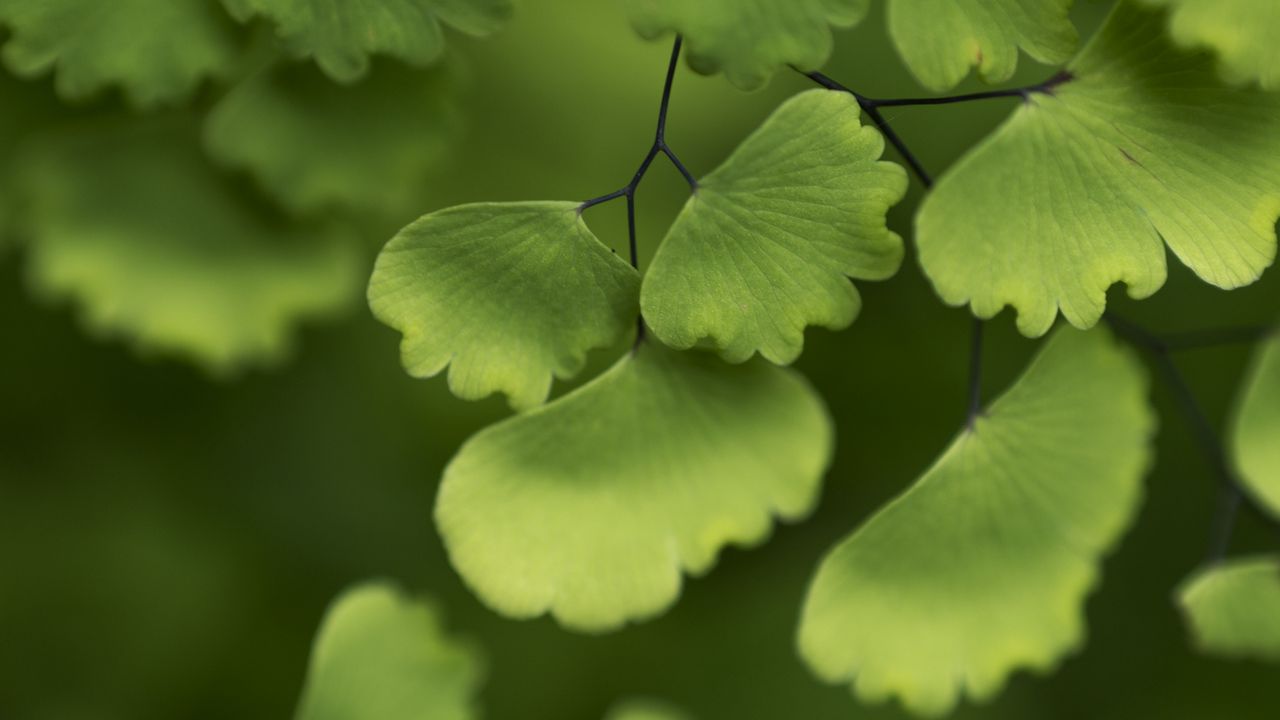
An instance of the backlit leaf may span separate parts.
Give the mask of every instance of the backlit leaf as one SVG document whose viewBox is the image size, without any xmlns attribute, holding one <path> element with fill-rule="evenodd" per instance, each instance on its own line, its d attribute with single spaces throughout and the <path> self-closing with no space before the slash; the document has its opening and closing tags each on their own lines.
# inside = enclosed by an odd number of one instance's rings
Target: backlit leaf
<svg viewBox="0 0 1280 720">
<path fill-rule="evenodd" d="M 1200 651 L 1220 656 L 1280 661 L 1280 556 L 1259 556 L 1245 559 L 1231 560 L 1198 573 L 1179 589 L 1178 601 Z"/>
<path fill-rule="evenodd" d="M 1260 347 L 1254 365 L 1245 382 L 1244 390 L 1235 416 L 1231 445 L 1241 481 L 1251 494 L 1276 517 L 1280 519 L 1280 338 L 1272 337 Z"/>
<path fill-rule="evenodd" d="M 1184 46 L 1210 48 L 1217 54 L 1225 75 L 1233 81 L 1257 82 L 1266 90 L 1280 90 L 1280 21 L 1280 3 L 1273 0 L 1144 0 L 1149 4 L 1169 7 L 1170 31 L 1175 40 Z"/>
</svg>

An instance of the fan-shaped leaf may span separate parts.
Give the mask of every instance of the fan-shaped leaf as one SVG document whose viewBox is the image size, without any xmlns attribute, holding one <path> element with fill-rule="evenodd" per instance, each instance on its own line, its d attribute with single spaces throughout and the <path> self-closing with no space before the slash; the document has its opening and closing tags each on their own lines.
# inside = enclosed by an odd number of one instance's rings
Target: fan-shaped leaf
<svg viewBox="0 0 1280 720">
<path fill-rule="evenodd" d="M 639 277 L 634 269 L 597 240 L 581 218 L 579 205 L 571 202 L 469 204 L 426 215 L 400 232 L 379 255 L 368 290 L 370 307 L 381 321 L 403 333 L 402 356 L 405 368 L 414 377 L 432 377 L 449 366 L 450 391 L 465 399 L 480 399 L 496 391 L 505 393 L 514 409 L 527 409 L 546 400 L 553 376 L 567 379 L 581 370 L 587 350 L 610 346 L 632 329 L 637 313 Z"/>
<path fill-rule="evenodd" d="M 1195 574 L 1179 591 L 1178 600 L 1198 646 L 1202 652 L 1218 655 L 1280 661 L 1280 556 L 1262 556 L 1230 561 Z"/>
<path fill-rule="evenodd" d="M 1187 47 L 1208 47 L 1217 53 L 1224 73 L 1230 80 L 1257 82 L 1266 90 L 1280 90 L 1280 44 L 1276 40 L 1280 32 L 1280 3 L 1270 0 L 1145 0 L 1148 4 L 1168 6 L 1170 31 L 1176 41 Z"/>
<path fill-rule="evenodd" d="M 549 612 L 568 628 L 600 632 L 662 612 L 678 595 L 682 572 L 705 574 L 725 544 L 754 544 L 768 535 L 773 516 L 794 520 L 811 509 L 831 452 L 832 431 L 822 403 L 800 376 L 760 361 L 728 366 L 706 352 L 677 353 L 652 342 L 644 343 L 605 374 L 553 403 L 486 429 L 467 442 L 446 469 L 437 502 L 436 520 L 455 568 L 486 604 L 507 615 L 524 618 Z"/>
<path fill-rule="evenodd" d="M 336 598 L 327 613 L 315 640 L 309 671 L 297 713 L 297 720 L 369 720 L 376 718 L 403 720 L 468 720 L 479 716 L 474 698 L 480 683 L 480 663 L 477 652 L 466 644 L 445 636 L 435 609 L 425 601 L 408 598 L 397 589 L 383 582 L 373 582 L 354 587 Z"/>
<path fill-rule="evenodd" d="M 684 35 L 688 64 L 697 72 L 711 74 L 722 71 L 730 82 L 745 90 L 757 88 L 770 78 L 775 71 L 791 65 L 807 71 L 817 69 L 827 60 L 832 48 L 831 27 L 851 27 L 863 19 L 870 0 L 657 0 L 625 0 L 633 26 L 642 37 L 653 40 L 669 32 Z"/>
<path fill-rule="evenodd" d="M 1245 385 L 1235 417 L 1232 440 L 1235 461 L 1240 473 L 1242 483 L 1261 504 L 1280 519 L 1280 338 L 1272 338 L 1262 345 Z"/>
<path fill-rule="evenodd" d="M 1280 210 L 1280 96 L 1225 86 L 1205 56 L 1177 50 L 1163 34 L 1163 17 L 1122 1 L 1097 36 L 1069 68 L 1075 78 L 1046 94 L 1034 94 L 998 131 L 950 170 L 923 204 L 916 224 L 922 266 L 945 302 L 971 305 L 976 316 L 991 317 L 1007 304 L 1017 308 L 1019 329 L 1030 336 L 1047 332 L 1058 310 L 1076 327 L 1090 327 L 1102 316 L 1107 286 L 1123 280 L 1133 298 L 1151 296 L 1166 280 L 1165 244 L 1202 279 L 1225 289 L 1252 283 L 1273 260 L 1276 248 L 1275 223 Z"/>
<path fill-rule="evenodd" d="M 977 701 L 993 696 L 1016 668 L 1047 669 L 1083 641 L 1082 601 L 1097 579 L 1099 560 L 1132 519 L 1141 494 L 1140 479 L 1149 461 L 1153 418 L 1145 400 L 1145 380 L 1137 360 L 1103 333 L 1066 329 L 1054 335 L 1023 377 L 960 437 L 913 487 L 870 519 L 825 557 L 808 593 L 799 630 L 800 653 L 827 682 L 850 682 L 861 699 L 874 702 L 895 694 L 914 712 L 932 716 L 949 711 L 964 692 Z"/>
<path fill-rule="evenodd" d="M 788 364 L 801 353 L 804 328 L 811 323 L 838 330 L 851 324 L 860 308 L 860 298 L 849 278 L 882 279 L 894 274 L 902 261 L 902 239 L 886 227 L 887 209 L 903 197 L 907 183 L 904 171 L 895 164 L 879 161 L 884 143 L 876 129 L 860 125 L 856 100 L 844 93 L 813 89 L 787 101 L 720 167 L 700 182 L 655 256 L 643 284 L 641 302 L 646 321 L 664 343 L 684 350 L 706 338 L 730 361 L 743 361 L 757 351 L 775 363 Z"/>
</svg>

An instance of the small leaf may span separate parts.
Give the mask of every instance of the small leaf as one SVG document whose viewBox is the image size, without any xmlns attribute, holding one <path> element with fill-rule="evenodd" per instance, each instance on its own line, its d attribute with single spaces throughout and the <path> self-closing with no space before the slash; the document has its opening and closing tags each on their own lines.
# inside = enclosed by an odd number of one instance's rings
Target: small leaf
<svg viewBox="0 0 1280 720">
<path fill-rule="evenodd" d="M 1207 47 L 1217 53 L 1224 76 L 1234 82 L 1256 82 L 1266 90 L 1280 90 L 1280 44 L 1275 40 L 1280 31 L 1280 3 L 1270 0 L 1145 0 L 1149 5 L 1168 6 L 1170 31 L 1175 41 L 1186 47 Z"/>
<path fill-rule="evenodd" d="M 1247 378 L 1234 420 L 1231 446 L 1242 484 L 1275 517 L 1280 519 L 1280 337 L 1272 337 L 1261 346 L 1253 366 Z"/>
<path fill-rule="evenodd" d="M 1230 561 L 1207 569 L 1193 576 L 1178 591 L 1178 601 L 1201 652 L 1228 657 L 1280 661 L 1280 556 L 1260 556 Z"/>
<path fill-rule="evenodd" d="M 861 299 L 849 278 L 872 280 L 890 277 L 902 263 L 903 240 L 885 227 L 888 208 L 903 197 L 908 182 L 900 165 L 879 161 L 884 141 L 876 129 L 860 125 L 858 103 L 845 93 L 814 89 L 788 100 L 720 167 L 703 180 L 678 217 L 653 260 L 642 287 L 641 304 L 647 323 L 663 342 L 675 348 L 690 348 L 706 338 L 731 362 L 741 362 L 757 352 L 779 365 L 793 361 L 802 351 L 804 328 L 811 323 L 836 330 L 848 326 L 858 314 Z"/>
<path fill-rule="evenodd" d="M 946 173 L 923 203 L 916 225 L 921 263 L 943 300 L 954 305 L 970 303 L 977 317 L 991 318 L 1007 304 L 1017 308 L 1019 329 L 1026 335 L 1041 335 L 1050 328 L 1059 309 L 1075 327 L 1091 327 L 1102 315 L 1109 285 L 1123 281 L 1134 298 L 1150 297 L 1166 279 L 1166 246 L 1202 279 L 1223 289 L 1253 283 L 1276 256 L 1275 222 L 1280 212 L 1280 96 L 1226 86 L 1218 77 L 1209 58 L 1177 49 L 1165 36 L 1162 15 L 1122 1 L 1085 51 L 1068 67 L 1074 78 L 1046 94 L 1033 94 L 1000 129 Z"/>
<path fill-rule="evenodd" d="M 523 410 L 544 402 L 554 377 L 570 378 L 582 368 L 587 350 L 613 345 L 635 326 L 639 277 L 633 268 L 597 240 L 582 219 L 577 202 L 530 202 L 463 205 L 426 215 L 402 230 L 380 253 L 368 288 L 369 305 L 379 320 L 403 333 L 402 356 L 405 369 L 415 377 L 432 377 L 450 365 L 448 379 L 451 392 L 464 399 L 479 399 L 495 392 L 505 392 L 513 408 Z"/>
<path fill-rule="evenodd" d="M 0 24 L 7 24 L 13 32 L 3 51 L 5 63 L 18 75 L 35 76 L 56 69 L 58 92 L 67 99 L 82 99 L 111 86 L 121 86 L 132 103 L 143 108 L 184 100 L 202 79 L 227 75 L 238 54 L 232 24 L 213 0 L 0 0 Z"/>
<path fill-rule="evenodd" d="M 308 674 L 296 716 L 297 720 L 469 720 L 479 717 L 475 699 L 480 682 L 480 661 L 477 652 L 468 645 L 445 636 L 435 609 L 423 600 L 412 599 L 385 582 L 369 582 L 348 590 L 338 597 L 330 607 L 315 639 Z"/>
<path fill-rule="evenodd" d="M 598 633 L 659 614 L 677 599 L 683 571 L 698 575 L 710 570 L 722 546 L 758 544 L 770 532 L 773 516 L 794 520 L 810 511 L 832 451 L 832 428 L 820 399 L 799 375 L 761 361 L 727 366 L 708 353 L 677 353 L 650 341 L 619 361 L 611 370 L 555 402 L 485 429 L 466 443 L 445 471 L 436 507 L 436 521 L 454 566 L 484 602 L 505 615 L 524 619 L 549 612 L 567 628 Z"/>
<path fill-rule="evenodd" d="M 1008 80 L 1016 70 L 1019 48 L 1044 64 L 1060 64 L 1068 59 L 1077 47 L 1078 35 L 1068 15 L 1073 0 L 890 0 L 888 7 L 889 30 L 896 47 L 917 79 L 925 86 L 940 91 L 954 87 L 967 75 L 971 67 L 976 67 L 984 80 L 995 83 Z"/>
<path fill-rule="evenodd" d="M 646 698 L 625 700 L 616 704 L 606 713 L 605 720 L 690 720 L 690 716 L 678 708 L 661 701 Z"/>
<path fill-rule="evenodd" d="M 1141 494 L 1141 476 L 1149 464 L 1153 417 L 1145 399 L 1145 380 L 1138 361 L 1100 330 L 1088 334 L 1066 328 L 1054 335 L 1022 378 L 965 431 L 917 483 L 864 524 L 825 557 L 809 590 L 799 629 L 800 653 L 819 676 L 830 682 L 851 682 L 859 698 L 874 703 L 895 694 L 918 715 L 941 715 L 952 709 L 963 692 L 978 702 L 994 696 L 1015 668 L 1048 669 L 1083 642 L 1083 600 L 1098 578 L 1099 562 L 1134 516 Z"/>
<path fill-rule="evenodd" d="M 722 71 L 730 82 L 745 91 L 762 86 L 776 71 L 791 65 L 806 71 L 815 70 L 826 62 L 832 49 L 831 27 L 847 28 L 856 25 L 866 13 L 870 0 L 672 0 L 624 0 L 633 26 L 642 37 L 652 40 L 672 32 L 683 36 L 689 65 L 698 73 L 711 74 Z"/>
<path fill-rule="evenodd" d="M 277 25 L 279 34 L 298 56 L 312 57 L 330 78 L 343 82 L 354 82 L 368 71 L 370 54 L 384 53 L 416 66 L 427 66 L 437 61 L 446 49 L 442 22 L 468 35 L 485 36 L 497 31 L 511 14 L 511 0 L 363 0 L 357 2 L 326 0 L 221 0 L 234 17 L 244 22 L 256 15 L 267 17 Z"/>
</svg>

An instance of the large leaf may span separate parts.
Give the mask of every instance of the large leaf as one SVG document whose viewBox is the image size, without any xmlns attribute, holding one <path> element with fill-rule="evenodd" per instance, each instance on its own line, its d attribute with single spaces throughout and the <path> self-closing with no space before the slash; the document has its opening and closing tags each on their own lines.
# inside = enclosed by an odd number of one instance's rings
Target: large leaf
<svg viewBox="0 0 1280 720">
<path fill-rule="evenodd" d="M 1224 73 L 1230 80 L 1257 82 L 1267 90 L 1280 90 L 1280 43 L 1276 40 L 1280 32 L 1280 3 L 1273 0 L 1144 0 L 1150 4 L 1169 7 L 1170 31 L 1175 40 L 1186 47 L 1208 47 L 1217 53 Z"/>
<path fill-rule="evenodd" d="M 224 76 L 236 58 L 236 47 L 231 22 L 213 0 L 0 0 L 0 24 L 9 25 L 13 34 L 4 48 L 4 60 L 15 73 L 31 76 L 56 69 L 58 91 L 67 98 L 80 99 L 110 86 L 121 86 L 132 102 L 144 108 L 183 99 L 202 78 Z"/>
<path fill-rule="evenodd" d="M 1179 589 L 1178 600 L 1198 646 L 1202 652 L 1218 655 L 1280 661 L 1280 556 L 1260 556 L 1230 561 L 1199 572 Z"/>
<path fill-rule="evenodd" d="M 244 81 L 220 101 L 206 121 L 206 144 L 212 154 L 232 166 L 248 169 L 265 187 L 295 211 L 307 213 L 332 207 L 397 214 L 423 197 L 430 170 L 444 155 L 459 123 L 451 101 L 449 75 L 442 69 L 423 72 L 388 63 L 359 83 L 351 86 L 335 85 L 310 66 L 282 66 L 268 69 Z"/>
<path fill-rule="evenodd" d="M 286 350 L 292 325 L 304 318 L 334 312 L 351 300 L 358 285 L 359 262 L 348 244 L 274 217 L 213 172 L 200 155 L 197 138 L 186 126 L 135 124 L 126 129 L 109 128 L 84 134 L 59 136 L 34 148 L 20 169 L 21 187 L 30 204 L 28 271 L 37 291 L 78 299 L 91 326 L 102 333 L 129 335 L 146 349 L 188 356 L 221 373 L 247 362 L 275 360 Z"/>
<path fill-rule="evenodd" d="M 480 681 L 480 663 L 477 652 L 469 645 L 445 636 L 434 607 L 422 600 L 409 598 L 388 583 L 372 582 L 349 589 L 333 601 L 318 632 L 305 685 L 296 716 L 297 720 L 468 720 L 479 717 L 475 699 Z"/>
<path fill-rule="evenodd" d="M 634 28 L 643 37 L 653 40 L 671 32 L 684 36 L 688 62 L 695 71 L 706 74 L 723 71 L 729 81 L 745 90 L 757 88 L 770 78 L 775 71 L 791 65 L 807 71 L 816 69 L 825 63 L 832 49 L 831 27 L 851 27 L 863 19 L 870 0 L 676 0 L 624 0 Z"/>
<path fill-rule="evenodd" d="M 682 572 L 705 574 L 725 544 L 755 544 L 769 533 L 774 516 L 795 520 L 811 509 L 832 450 L 832 428 L 821 401 L 799 375 L 761 361 L 728 366 L 706 352 L 676 352 L 649 341 L 590 383 L 548 405 L 486 429 L 467 442 L 446 469 L 437 501 L 436 520 L 454 566 L 483 601 L 503 614 L 524 619 L 549 612 L 565 626 L 582 631 L 603 631 L 660 613 L 678 597 Z"/>
<path fill-rule="evenodd" d="M 403 333 L 402 358 L 405 369 L 414 377 L 432 377 L 447 367 L 450 391 L 463 399 L 479 399 L 498 391 L 506 394 L 512 407 L 521 411 L 544 402 L 554 377 L 569 378 L 581 369 L 588 350 L 612 345 L 633 329 L 636 317 L 639 276 L 633 268 L 595 238 L 582 219 L 577 202 L 526 202 L 463 205 L 426 215 L 402 230 L 380 253 L 368 289 L 369 305 L 379 320 Z"/>
<path fill-rule="evenodd" d="M 910 69 L 923 85 L 936 90 L 952 88 L 967 75 L 971 67 L 976 67 L 985 81 L 1002 82 L 1011 77 L 1016 68 L 1020 48 L 1041 63 L 1058 64 L 1069 59 L 1078 42 L 1077 33 L 1068 15 L 1073 0 L 890 0 L 888 8 L 889 29 L 895 44 Z"/>
<path fill-rule="evenodd" d="M 673 348 L 689 348 L 707 338 L 728 361 L 743 361 L 756 352 L 776 363 L 791 363 L 802 351 L 804 328 L 811 323 L 836 330 L 848 326 L 859 312 L 860 298 L 849 278 L 880 279 L 893 275 L 902 261 L 902 239 L 885 227 L 888 208 L 902 198 L 908 184 L 902 167 L 880 160 L 884 141 L 876 129 L 860 125 L 858 103 L 848 94 L 814 89 L 788 100 L 720 167 L 701 181 L 654 257 L 643 284 L 641 302 L 646 321 L 658 337 Z"/>
<path fill-rule="evenodd" d="M 1084 632 L 1082 602 L 1099 577 L 1099 562 L 1134 516 L 1141 493 L 1141 477 L 1149 462 L 1153 417 L 1145 399 L 1145 381 L 1139 362 L 1101 330 L 1086 333 L 1067 328 L 1054 335 L 1023 377 L 966 430 L 918 482 L 838 545 L 823 560 L 805 602 L 799 633 L 800 652 L 813 669 L 828 682 L 850 682 L 861 699 L 876 702 L 894 694 L 918 714 L 937 715 L 949 711 L 964 692 L 977 701 L 992 697 L 1016 668 L 1048 669 L 1082 643 Z"/>
<path fill-rule="evenodd" d="M 1069 69 L 1076 78 L 1056 87 L 1052 94 L 1033 94 L 994 135 L 972 151 L 944 176 L 922 206 L 916 225 L 922 266 L 945 302 L 959 305 L 968 302 L 979 317 L 992 317 L 1006 304 L 1017 308 L 1019 329 L 1030 336 L 1047 332 L 1059 310 L 1077 327 L 1091 327 L 1103 313 L 1107 287 L 1122 280 L 1133 298 L 1149 297 L 1166 279 L 1165 245 L 1201 278 L 1221 288 L 1233 288 L 1255 281 L 1276 255 L 1275 221 L 1280 211 L 1280 96 L 1225 86 L 1205 55 L 1178 50 L 1165 36 L 1162 16 L 1124 1 Z"/>
<path fill-rule="evenodd" d="M 1280 337 L 1274 337 L 1261 345 L 1253 367 L 1247 378 L 1234 420 L 1231 445 L 1241 481 L 1254 497 L 1276 517 L 1280 519 Z"/>
<path fill-rule="evenodd" d="M 312 57 L 330 77 L 343 82 L 355 81 L 368 71 L 370 54 L 384 53 L 416 66 L 427 66 L 439 59 L 446 48 L 442 23 L 468 34 L 482 36 L 496 31 L 511 13 L 511 0 L 221 0 L 232 14 L 243 21 L 260 14 L 277 24 L 279 34 L 297 55 Z"/>
</svg>

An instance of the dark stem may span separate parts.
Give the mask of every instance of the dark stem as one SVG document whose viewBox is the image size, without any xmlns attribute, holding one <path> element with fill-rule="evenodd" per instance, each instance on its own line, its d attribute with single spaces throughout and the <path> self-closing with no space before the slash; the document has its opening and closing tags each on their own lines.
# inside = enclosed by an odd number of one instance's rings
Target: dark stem
<svg viewBox="0 0 1280 720">
<path fill-rule="evenodd" d="M 981 392 L 983 349 L 983 334 L 985 322 L 974 316 L 972 323 L 969 381 L 969 400 L 966 425 L 969 430 L 973 430 L 977 420 L 982 414 Z"/>
<path fill-rule="evenodd" d="M 926 106 L 952 104 L 1003 98 L 1019 98 L 1026 101 L 1035 93 L 1052 94 L 1056 87 L 1073 79 L 1071 73 L 1064 70 L 1045 81 L 1034 85 L 951 96 L 938 97 L 881 99 L 871 98 L 861 98 L 864 102 L 874 107 Z"/>
</svg>

